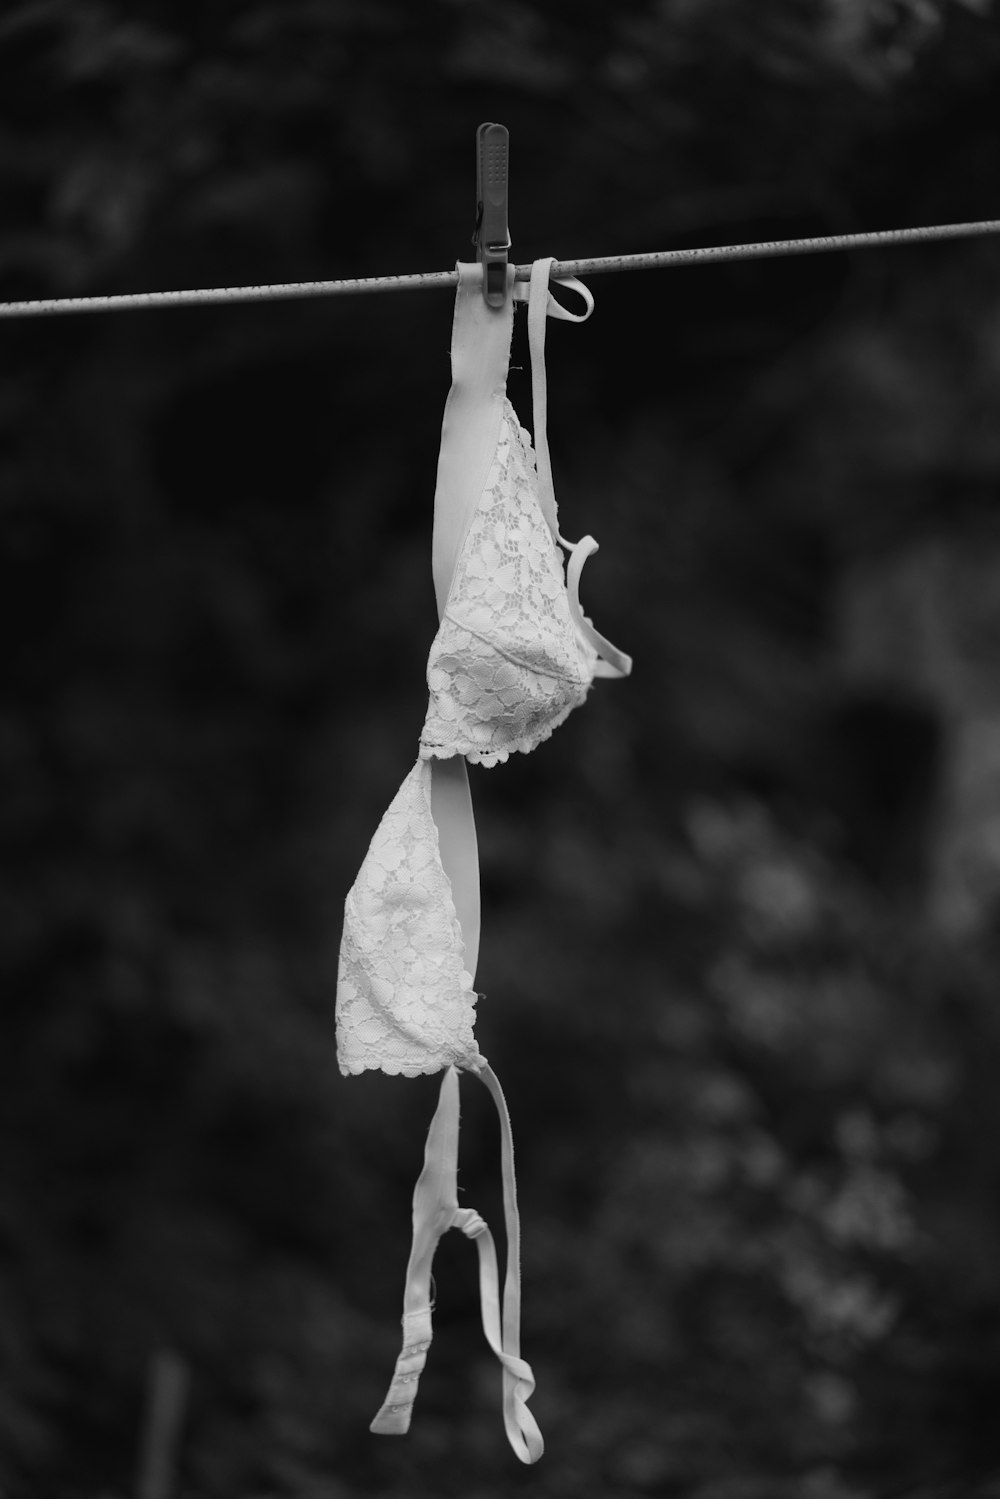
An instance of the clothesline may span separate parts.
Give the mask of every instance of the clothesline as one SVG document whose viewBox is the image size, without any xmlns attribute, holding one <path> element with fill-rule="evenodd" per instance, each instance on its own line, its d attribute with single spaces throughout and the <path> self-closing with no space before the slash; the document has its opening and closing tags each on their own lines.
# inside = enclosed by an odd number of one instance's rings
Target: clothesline
<svg viewBox="0 0 1000 1499">
<path fill-rule="evenodd" d="M 0 303 L 0 316 L 5 318 L 236 302 L 268 301 L 457 286 L 458 274 L 452 271 L 221 288 L 209 288 L 48 299 Z M 755 259 L 1000 234 L 1000 219 L 893 230 L 593 258 L 556 262 L 550 271 L 553 278 L 736 260 Z M 531 264 L 515 266 L 515 280 L 530 280 Z"/>
</svg>

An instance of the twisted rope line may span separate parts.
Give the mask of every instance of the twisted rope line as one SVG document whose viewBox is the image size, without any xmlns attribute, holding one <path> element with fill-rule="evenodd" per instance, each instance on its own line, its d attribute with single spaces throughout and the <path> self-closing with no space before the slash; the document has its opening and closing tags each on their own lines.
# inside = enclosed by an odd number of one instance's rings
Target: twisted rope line
<svg viewBox="0 0 1000 1499">
<path fill-rule="evenodd" d="M 213 304 L 274 301 L 316 297 L 455 287 L 458 282 L 457 271 L 447 271 L 321 281 L 46 299 L 0 303 L 0 317 L 7 318 Z M 556 262 L 551 269 L 552 278 L 726 261 L 757 259 L 1000 234 L 1000 219 L 964 223 L 798 239 L 571 260 Z M 531 265 L 516 265 L 515 280 L 530 280 Z"/>
</svg>

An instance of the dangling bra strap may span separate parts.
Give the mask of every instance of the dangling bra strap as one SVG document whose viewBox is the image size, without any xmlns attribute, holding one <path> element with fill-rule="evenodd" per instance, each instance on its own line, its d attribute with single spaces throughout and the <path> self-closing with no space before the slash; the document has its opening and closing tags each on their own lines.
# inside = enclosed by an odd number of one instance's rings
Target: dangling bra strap
<svg viewBox="0 0 1000 1499">
<path fill-rule="evenodd" d="M 510 1120 L 500 1083 L 487 1063 L 478 1074 L 494 1098 L 500 1120 L 503 1188 L 507 1242 L 507 1262 L 501 1314 L 498 1265 L 495 1244 L 487 1224 L 474 1209 L 459 1207 L 457 1197 L 457 1157 L 459 1126 L 459 1093 L 457 1069 L 450 1067 L 444 1073 L 437 1107 L 427 1137 L 423 1170 L 415 1188 L 413 1203 L 413 1237 L 404 1290 L 403 1345 L 385 1401 L 370 1426 L 372 1433 L 399 1436 L 408 1431 L 419 1380 L 432 1339 L 431 1265 L 441 1236 L 453 1226 L 475 1241 L 479 1255 L 481 1314 L 486 1340 L 502 1365 L 503 1411 L 506 1434 L 516 1455 L 527 1464 L 537 1461 L 544 1449 L 542 1435 L 527 1405 L 536 1385 L 530 1365 L 520 1357 L 520 1294 L 519 1225 Z"/>
<path fill-rule="evenodd" d="M 581 314 L 573 314 L 556 300 L 549 289 L 549 273 L 554 260 L 550 257 L 534 261 L 527 293 L 529 342 L 532 375 L 533 441 L 536 456 L 540 505 L 554 537 L 571 554 L 567 574 L 568 599 L 571 615 L 578 629 L 599 656 L 594 675 L 609 677 L 625 677 L 631 672 L 632 660 L 600 634 L 583 613 L 579 598 L 579 583 L 584 561 L 598 549 L 598 543 L 589 534 L 574 545 L 560 535 L 547 437 L 547 384 L 544 353 L 547 316 L 577 322 L 588 320 L 595 303 L 589 289 L 574 277 L 557 278 L 559 284 L 573 289 L 583 298 L 587 309 Z M 514 295 L 519 301 L 524 299 L 523 283 L 515 283 Z"/>
<path fill-rule="evenodd" d="M 485 1250 L 480 1238 L 480 1286 L 484 1330 L 491 1347 L 503 1364 L 503 1394 L 505 1427 L 512 1446 L 522 1461 L 532 1462 L 542 1455 L 543 1441 L 537 1425 L 526 1404 L 534 1390 L 535 1382 L 530 1366 L 520 1357 L 520 1319 L 521 1297 L 520 1264 L 520 1221 L 517 1201 L 513 1143 L 509 1113 L 499 1081 L 488 1063 L 477 1074 L 493 1098 L 500 1122 L 502 1176 L 506 1241 L 506 1270 L 504 1286 L 502 1332 L 500 1324 L 497 1291 L 498 1284 L 495 1248 L 484 1223 Z M 487 1321 L 487 1294 L 493 1309 Z"/>
</svg>

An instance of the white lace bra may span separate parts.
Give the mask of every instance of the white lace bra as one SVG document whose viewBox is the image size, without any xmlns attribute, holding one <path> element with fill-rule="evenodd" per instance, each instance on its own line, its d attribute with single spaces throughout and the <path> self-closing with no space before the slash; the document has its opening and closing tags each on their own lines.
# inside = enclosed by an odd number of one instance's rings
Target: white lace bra
<svg viewBox="0 0 1000 1499">
<path fill-rule="evenodd" d="M 480 1255 L 484 1332 L 502 1367 L 504 1421 L 510 1443 L 523 1462 L 534 1462 L 544 1450 L 541 1435 L 527 1405 L 535 1379 L 520 1353 L 519 1227 L 509 1118 L 500 1085 L 474 1040 L 475 975 L 479 930 L 478 858 L 465 760 L 489 766 L 536 747 L 584 700 L 595 675 L 626 676 L 632 661 L 600 636 L 580 610 L 579 570 L 597 545 L 589 535 L 572 547 L 559 536 L 545 433 L 544 332 L 548 314 L 582 322 L 594 305 L 587 289 L 570 280 L 588 304 L 587 314 L 575 319 L 548 292 L 550 259 L 533 265 L 528 301 L 536 459 L 505 392 L 516 287 L 502 309 L 489 308 L 481 293 L 482 265 L 460 265 L 452 345 L 452 384 L 445 410 L 435 498 L 433 563 L 440 622 L 428 659 L 429 704 L 417 759 L 383 817 L 346 902 L 338 975 L 337 1042 L 339 1067 L 346 1076 L 372 1068 L 408 1076 L 446 1070 L 413 1203 L 413 1240 L 404 1293 L 403 1344 L 389 1393 L 370 1429 L 387 1435 L 406 1432 L 431 1336 L 430 1266 L 439 1236 L 454 1225 L 476 1240 Z M 457 1205 L 458 1069 L 472 1072 L 490 1089 L 500 1115 L 507 1254 L 502 1314 L 492 1236 L 479 1215 Z M 567 574 L 558 547 L 571 553 Z"/>
</svg>

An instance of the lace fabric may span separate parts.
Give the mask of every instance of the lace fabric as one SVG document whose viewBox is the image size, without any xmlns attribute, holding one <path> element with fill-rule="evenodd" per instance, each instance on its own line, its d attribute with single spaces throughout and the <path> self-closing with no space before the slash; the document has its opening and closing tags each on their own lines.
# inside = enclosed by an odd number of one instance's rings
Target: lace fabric
<svg viewBox="0 0 1000 1499">
<path fill-rule="evenodd" d="M 570 612 L 563 561 L 539 503 L 534 455 L 509 401 L 505 399 L 496 449 L 484 488 L 463 543 L 440 626 L 431 648 L 427 671 L 430 701 L 421 739 L 421 755 L 444 757 L 460 754 L 476 763 L 492 767 L 515 751 L 528 752 L 547 738 L 585 698 L 594 676 L 597 653 L 578 631 Z"/>
<path fill-rule="evenodd" d="M 484 1063 L 473 1035 L 476 995 L 463 962 L 464 947 L 449 880 L 440 859 L 438 831 L 431 811 L 429 762 L 418 759 L 382 818 L 354 884 L 347 897 L 339 963 L 336 1015 L 337 1052 L 340 1069 L 345 1076 L 377 1067 L 392 1075 L 416 1076 L 454 1065 L 477 1071 Z"/>
</svg>

